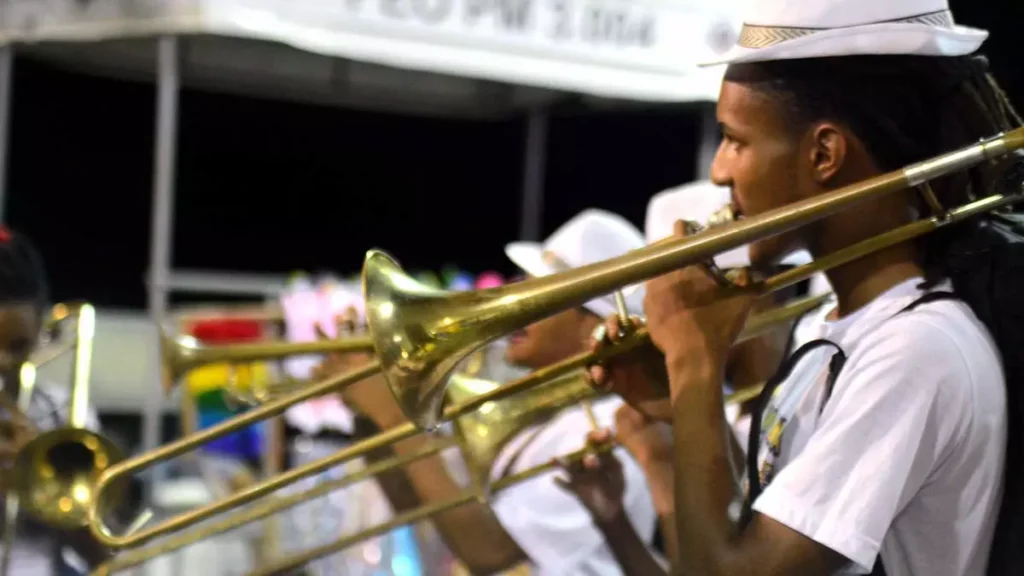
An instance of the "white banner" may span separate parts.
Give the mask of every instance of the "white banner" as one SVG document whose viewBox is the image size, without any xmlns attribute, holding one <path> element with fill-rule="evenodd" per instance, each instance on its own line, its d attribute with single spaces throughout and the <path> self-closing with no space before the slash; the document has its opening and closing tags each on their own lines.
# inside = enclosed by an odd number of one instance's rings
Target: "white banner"
<svg viewBox="0 0 1024 576">
<path fill-rule="evenodd" d="M 712 59 L 732 46 L 740 25 L 735 14 L 741 0 L 409 0 L 95 0 L 84 4 L 75 0 L 7 0 L 0 5 L 0 41 L 83 40 L 165 33 L 202 33 L 241 36 L 282 42 L 313 52 L 398 67 L 621 98 L 676 101 L 716 99 L 721 69 L 698 70 L 696 63 Z"/>
</svg>

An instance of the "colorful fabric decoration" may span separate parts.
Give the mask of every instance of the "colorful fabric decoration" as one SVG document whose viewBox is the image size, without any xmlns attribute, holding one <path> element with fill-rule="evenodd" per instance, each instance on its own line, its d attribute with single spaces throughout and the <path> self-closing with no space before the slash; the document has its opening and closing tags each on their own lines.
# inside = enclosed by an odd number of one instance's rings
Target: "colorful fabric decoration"
<svg viewBox="0 0 1024 576">
<path fill-rule="evenodd" d="M 218 364 L 206 365 L 193 370 L 186 375 L 184 384 L 196 408 L 198 429 L 204 429 L 244 411 L 243 407 L 233 404 L 226 393 L 226 388 L 232 380 L 238 391 L 247 392 L 258 386 L 266 386 L 270 380 L 269 370 L 264 363 L 244 364 Z M 186 327 L 186 331 L 204 345 L 218 345 L 251 342 L 262 339 L 262 327 L 258 321 L 226 319 L 200 321 Z M 262 453 L 264 424 L 258 424 L 203 445 L 205 451 L 241 458 L 256 458 Z"/>
</svg>

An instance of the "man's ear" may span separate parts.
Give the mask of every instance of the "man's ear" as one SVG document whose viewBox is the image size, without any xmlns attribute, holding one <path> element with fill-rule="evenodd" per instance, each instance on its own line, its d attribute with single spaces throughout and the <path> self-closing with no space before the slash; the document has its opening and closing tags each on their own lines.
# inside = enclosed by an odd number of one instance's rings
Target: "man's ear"
<svg viewBox="0 0 1024 576">
<path fill-rule="evenodd" d="M 847 135 L 836 124 L 824 122 L 814 127 L 811 133 L 810 149 L 809 154 L 814 178 L 817 183 L 824 184 L 834 179 L 845 163 L 848 149 Z"/>
</svg>

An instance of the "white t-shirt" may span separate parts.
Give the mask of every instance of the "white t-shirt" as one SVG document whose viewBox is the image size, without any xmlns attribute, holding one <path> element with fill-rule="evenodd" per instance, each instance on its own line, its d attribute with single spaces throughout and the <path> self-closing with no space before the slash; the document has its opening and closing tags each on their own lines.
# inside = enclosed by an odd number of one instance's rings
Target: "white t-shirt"
<svg viewBox="0 0 1024 576">
<path fill-rule="evenodd" d="M 534 576 L 602 576 L 621 575 L 622 571 L 603 536 L 595 526 L 589 513 L 574 495 L 554 484 L 554 470 L 496 494 L 493 501 L 493 511 L 508 533 L 530 559 L 535 569 Z M 492 479 L 497 480 L 514 454 L 520 452 L 508 473 L 514 474 L 549 462 L 553 459 L 583 448 L 591 425 L 582 407 L 574 407 L 561 412 L 546 424 L 538 425 L 543 429 L 535 435 L 536 428 L 524 430 L 505 446 L 492 467 Z M 633 526 L 642 540 L 649 543 L 652 539 L 657 517 L 643 471 L 624 449 L 619 448 L 614 453 L 622 464 L 625 481 L 624 505 Z M 614 412 L 623 404 L 620 398 L 609 398 L 592 403 L 592 409 L 600 427 L 614 428 Z"/>
<path fill-rule="evenodd" d="M 23 511 L 19 511 L 19 520 L 10 562 L 10 576 L 49 576 L 54 574 L 54 557 L 55 545 L 51 537 L 36 525 L 31 528 Z M 41 432 L 59 427 L 68 421 L 70 396 L 68 386 L 58 386 L 43 382 L 37 382 L 34 388 L 28 410 L 26 415 Z M 87 420 L 87 428 L 91 430 L 99 430 L 99 420 L 95 411 L 90 407 Z M 69 550 L 64 550 L 64 556 L 74 562 L 81 563 L 81 559 Z M 0 526 L 4 517 L 4 506 L 0 506 Z M 0 555 L 3 555 L 3 547 L 0 543 Z M 4 418 L 8 417 L 5 411 L 1 411 Z"/>
<path fill-rule="evenodd" d="M 821 337 L 838 344 L 848 357 L 823 408 L 828 363 L 836 349 L 825 345 L 806 356 L 775 394 L 762 422 L 761 472 L 775 475 L 753 508 L 851 559 L 843 573 L 869 573 L 880 551 L 888 576 L 976 576 L 985 570 L 1000 500 L 1007 423 L 1004 378 L 998 354 L 990 335 L 964 302 L 940 299 L 903 313 L 898 312 L 922 295 L 917 278 L 898 285 L 852 315 L 836 321 L 826 320 L 830 305 L 804 320 L 798 343 Z"/>
</svg>

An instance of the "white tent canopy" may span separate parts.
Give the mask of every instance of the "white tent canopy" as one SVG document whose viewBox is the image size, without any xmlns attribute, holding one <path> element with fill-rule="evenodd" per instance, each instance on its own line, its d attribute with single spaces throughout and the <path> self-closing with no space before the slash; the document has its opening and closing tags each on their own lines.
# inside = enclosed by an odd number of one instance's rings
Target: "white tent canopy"
<svg viewBox="0 0 1024 576">
<path fill-rule="evenodd" d="M 215 90 L 316 103 L 427 114 L 478 117 L 529 113 L 523 182 L 523 238 L 539 236 L 547 106 L 568 94 L 583 95 L 602 105 L 621 105 L 627 102 L 707 102 L 716 99 L 722 69 L 698 69 L 695 64 L 728 49 L 740 28 L 733 0 L 0 0 L 0 187 L 0 216 L 2 212 L 13 48 L 82 70 L 122 77 L 157 79 L 157 106 L 150 274 L 150 316 L 159 321 L 165 318 L 169 290 L 216 291 L 221 282 L 217 275 L 173 274 L 170 264 L 178 93 L 183 83 Z M 144 418 L 143 451 L 157 446 L 161 394 L 155 344 Z M 708 129 L 697 166 L 708 166 L 714 147 Z M 222 286 L 223 292 L 238 293 L 237 287 Z"/>
<path fill-rule="evenodd" d="M 7 0 L 0 3 L 0 43 L 63 42 L 89 42 L 169 35 L 204 35 L 280 43 L 317 55 L 386 66 L 402 70 L 425 72 L 618 99 L 675 102 L 715 100 L 722 71 L 698 69 L 694 63 L 714 57 L 732 46 L 738 27 L 733 11 L 735 0 L 391 0 Z M 287 75 L 298 68 L 311 75 L 329 75 L 334 63 L 275 48 L 248 49 L 247 58 L 224 43 L 207 43 L 197 64 L 230 69 L 255 68 L 265 77 Z M 136 43 L 121 43 L 121 50 L 107 48 L 100 56 L 132 68 L 147 55 Z M 77 49 L 63 51 L 66 58 L 97 62 L 97 54 Z M 413 90 L 432 81 L 421 75 L 410 75 L 404 87 Z"/>
</svg>

